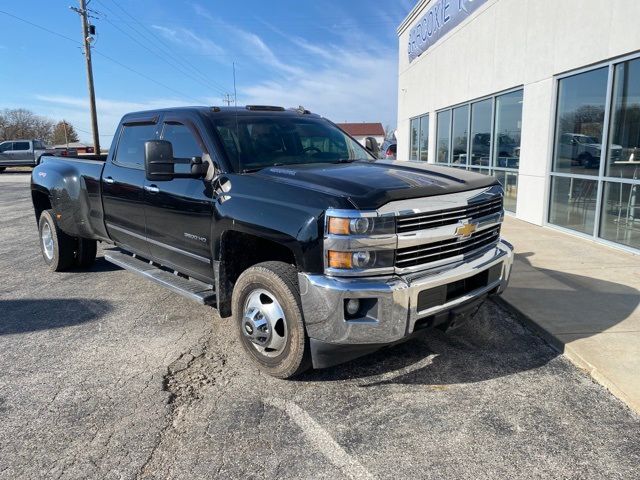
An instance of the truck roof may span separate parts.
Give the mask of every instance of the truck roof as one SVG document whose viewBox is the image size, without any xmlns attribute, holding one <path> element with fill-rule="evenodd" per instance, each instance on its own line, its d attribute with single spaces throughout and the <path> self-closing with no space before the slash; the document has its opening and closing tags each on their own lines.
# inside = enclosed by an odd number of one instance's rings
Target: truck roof
<svg viewBox="0 0 640 480">
<path fill-rule="evenodd" d="M 127 113 L 123 118 L 146 116 L 156 114 L 171 112 L 192 112 L 205 115 L 226 114 L 231 114 L 240 116 L 261 114 L 293 116 L 296 115 L 309 115 L 316 118 L 321 117 L 311 112 L 303 107 L 293 108 L 286 108 L 278 106 L 262 105 L 247 105 L 245 106 L 185 106 L 139 111 Z"/>
</svg>

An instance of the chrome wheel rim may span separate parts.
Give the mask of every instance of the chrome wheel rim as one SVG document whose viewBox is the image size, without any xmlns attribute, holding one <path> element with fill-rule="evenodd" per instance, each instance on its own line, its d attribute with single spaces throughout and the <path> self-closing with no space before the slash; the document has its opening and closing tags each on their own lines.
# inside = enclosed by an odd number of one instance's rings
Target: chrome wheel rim
<svg viewBox="0 0 640 480">
<path fill-rule="evenodd" d="M 283 309 L 274 295 L 266 290 L 262 289 L 256 289 L 249 294 L 245 303 L 241 327 L 243 335 L 260 354 L 269 357 L 275 357 L 282 353 L 287 343 L 288 333 Z"/>
<path fill-rule="evenodd" d="M 51 230 L 50 224 L 45 222 L 42 230 L 41 237 L 43 247 L 43 251 L 45 255 L 48 260 L 52 260 L 54 253 L 54 242 Z"/>
</svg>

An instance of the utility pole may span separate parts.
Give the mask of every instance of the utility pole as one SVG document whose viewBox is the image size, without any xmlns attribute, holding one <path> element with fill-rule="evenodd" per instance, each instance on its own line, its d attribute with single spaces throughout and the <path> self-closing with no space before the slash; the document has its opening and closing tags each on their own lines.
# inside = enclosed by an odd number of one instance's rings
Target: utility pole
<svg viewBox="0 0 640 480">
<path fill-rule="evenodd" d="M 90 29 L 86 4 L 86 0 L 79 0 L 79 9 L 69 7 L 81 16 L 84 51 L 86 63 L 88 88 L 93 139 L 94 147 L 94 153 L 98 155 L 101 153 L 100 149 L 96 107 L 91 55 L 91 44 L 92 38 L 89 31 Z M 93 26 L 91 26 L 92 33 L 94 33 Z"/>
<path fill-rule="evenodd" d="M 226 106 L 230 106 L 233 101 L 234 101 L 231 95 L 232 94 L 227 93 L 224 95 L 223 102 L 224 102 L 228 105 Z"/>
<path fill-rule="evenodd" d="M 65 138 L 66 145 L 67 149 L 69 147 L 68 143 L 67 125 L 65 120 L 63 120 L 63 126 Z"/>
</svg>

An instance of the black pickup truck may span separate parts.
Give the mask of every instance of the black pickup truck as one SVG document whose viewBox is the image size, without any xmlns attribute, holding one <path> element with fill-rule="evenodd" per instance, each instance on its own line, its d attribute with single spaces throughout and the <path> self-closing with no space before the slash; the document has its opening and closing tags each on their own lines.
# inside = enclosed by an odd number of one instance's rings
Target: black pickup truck
<svg viewBox="0 0 640 480">
<path fill-rule="evenodd" d="M 428 327 L 451 328 L 470 315 L 488 295 L 499 294 L 506 287 L 513 259 L 512 247 L 499 236 L 503 214 L 503 189 L 493 177 L 421 163 L 379 160 L 333 123 L 306 110 L 263 106 L 178 108 L 126 114 L 119 125 L 106 161 L 47 157 L 33 170 L 31 189 L 44 260 L 53 271 L 87 267 L 95 260 L 97 241 L 110 245 L 103 255 L 109 261 L 201 303 L 216 307 L 222 316 L 233 316 L 241 342 L 250 358 L 271 375 L 286 379 L 307 369 L 327 367 L 401 341 Z"/>
</svg>

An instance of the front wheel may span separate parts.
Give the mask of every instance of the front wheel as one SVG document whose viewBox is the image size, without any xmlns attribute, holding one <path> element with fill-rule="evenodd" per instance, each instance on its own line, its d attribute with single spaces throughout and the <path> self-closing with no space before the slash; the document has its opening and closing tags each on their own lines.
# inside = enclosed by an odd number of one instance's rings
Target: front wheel
<svg viewBox="0 0 640 480">
<path fill-rule="evenodd" d="M 308 341 L 305 330 L 300 302 L 297 272 L 293 266 L 282 262 L 264 262 L 251 267 L 241 274 L 235 285 L 232 298 L 233 317 L 238 329 L 239 339 L 250 358 L 264 371 L 270 375 L 279 378 L 290 378 L 303 372 L 311 366 Z"/>
</svg>

